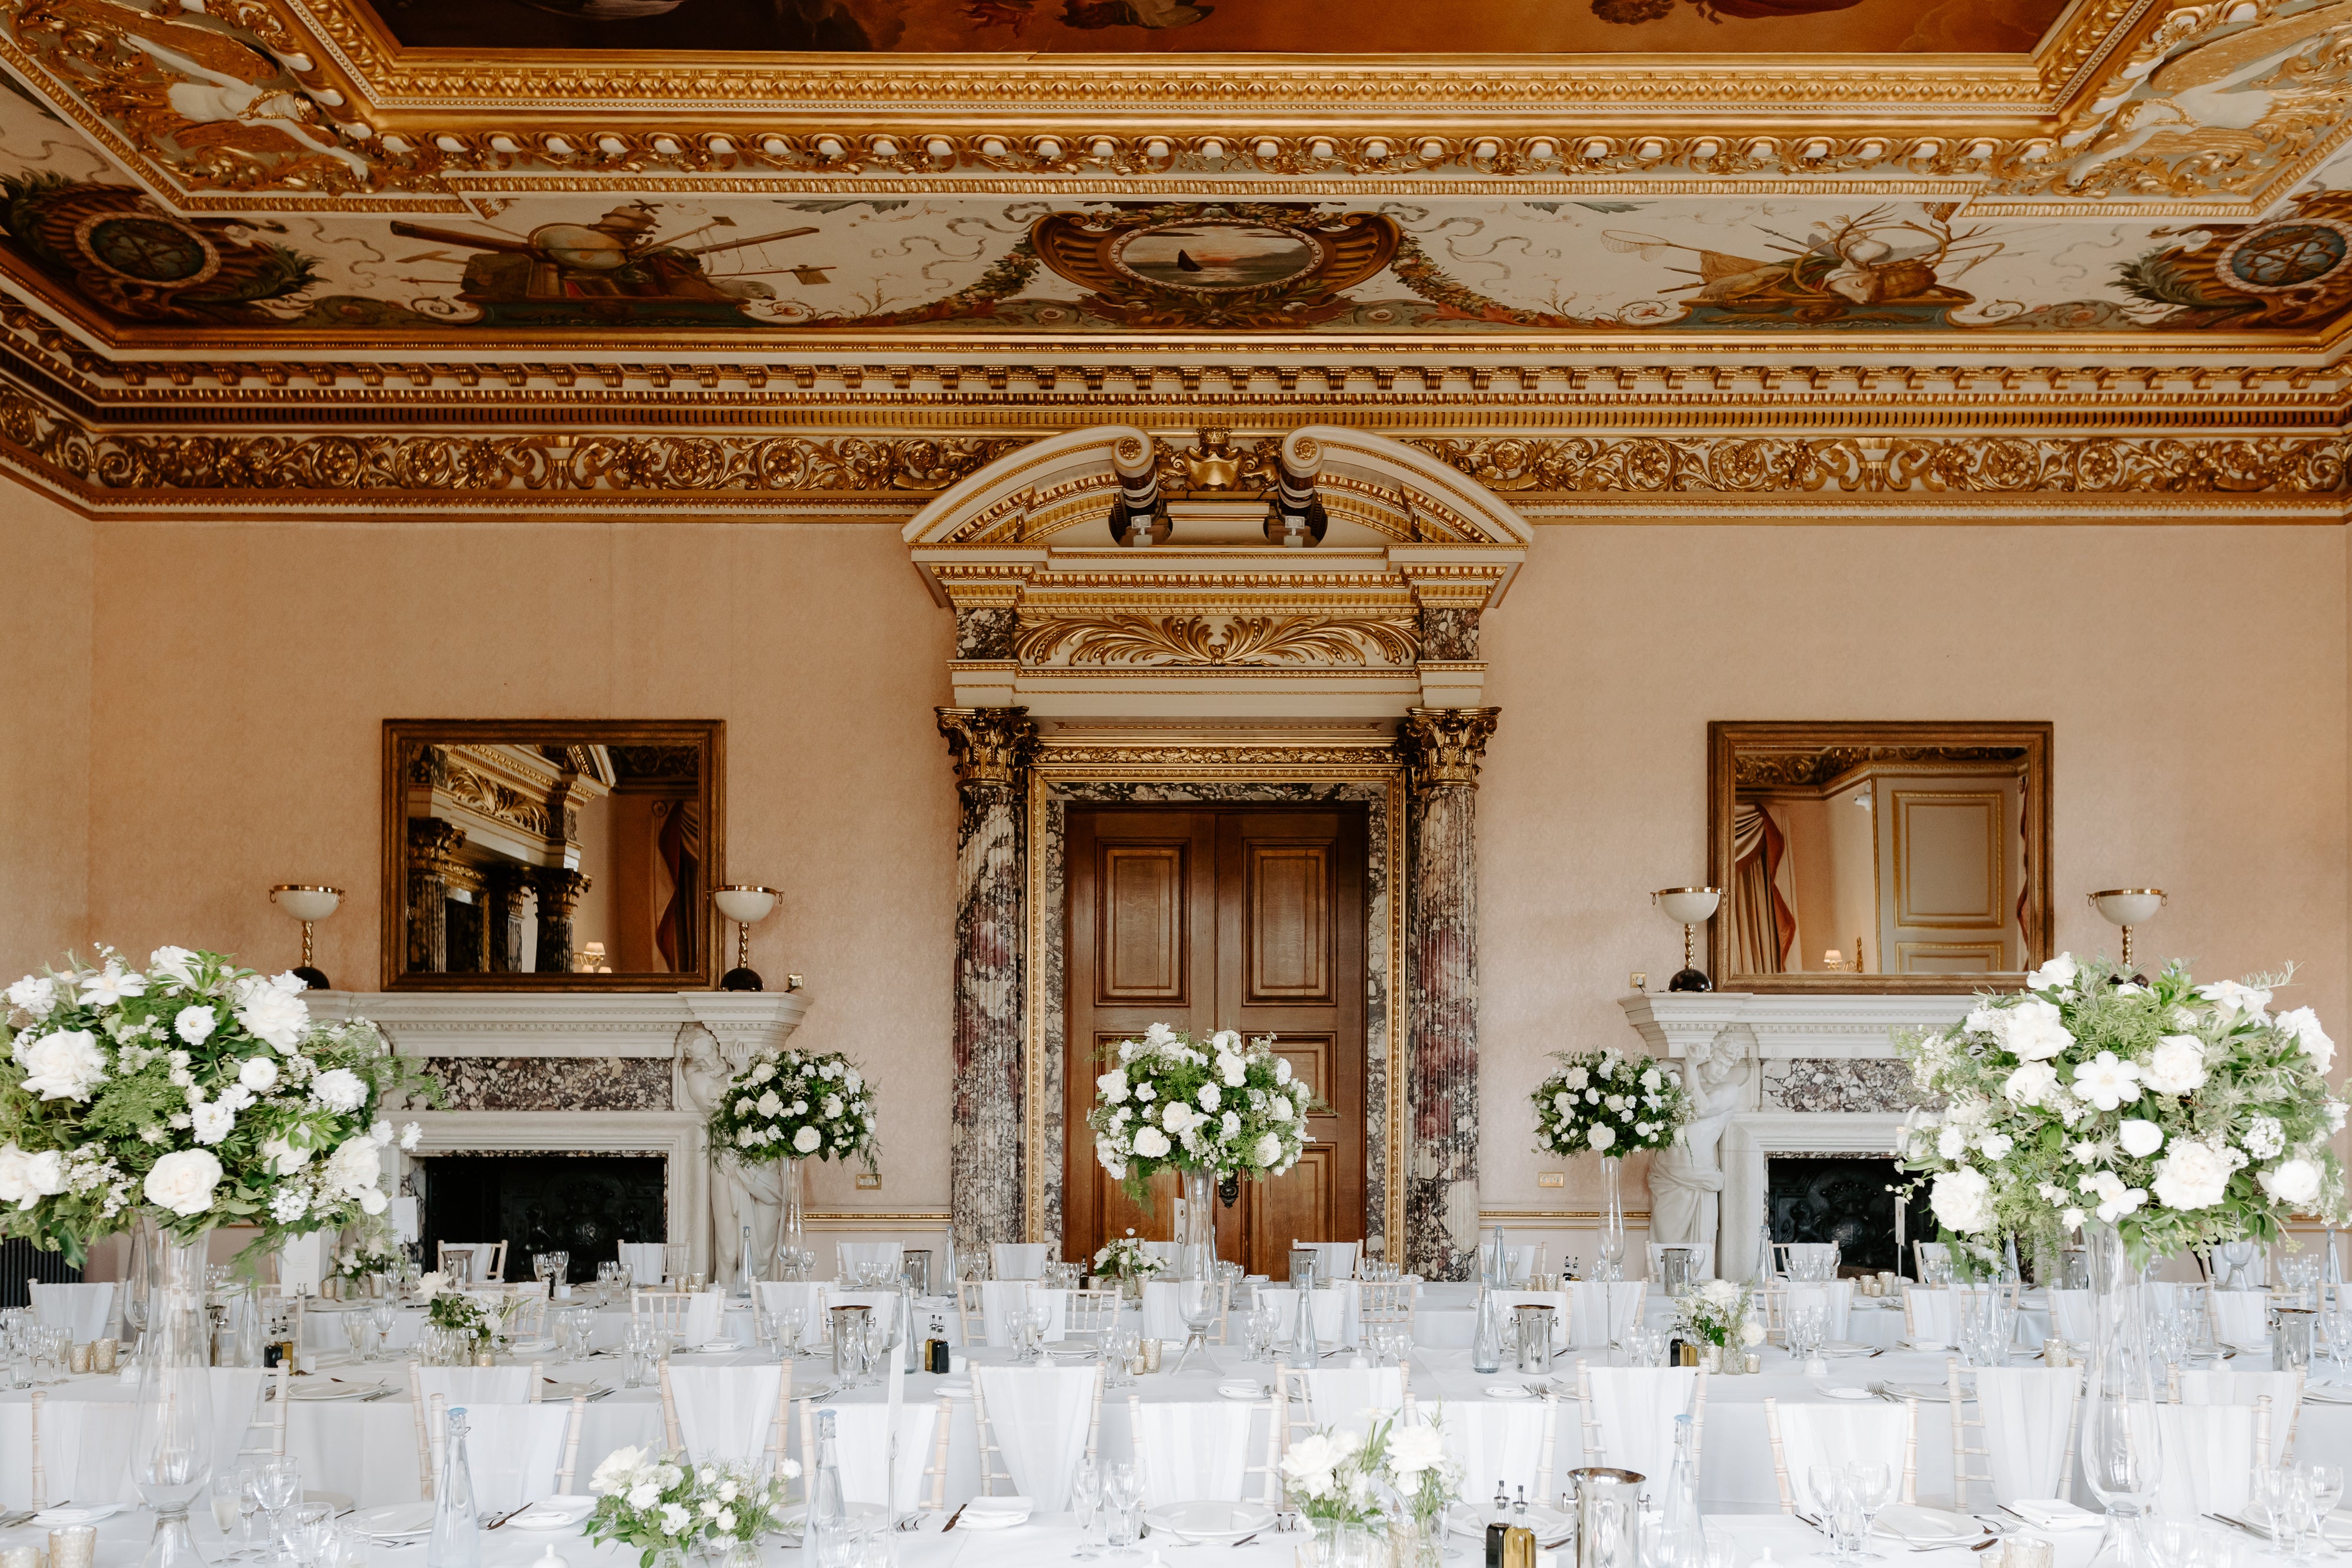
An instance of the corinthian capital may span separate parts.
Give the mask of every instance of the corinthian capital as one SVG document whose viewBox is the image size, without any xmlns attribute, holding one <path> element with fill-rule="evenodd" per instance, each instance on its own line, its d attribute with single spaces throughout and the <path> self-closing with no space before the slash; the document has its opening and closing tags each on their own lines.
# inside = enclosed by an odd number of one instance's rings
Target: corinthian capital
<svg viewBox="0 0 2352 1568">
<path fill-rule="evenodd" d="M 1399 740 L 1411 766 L 1413 789 L 1418 791 L 1446 784 L 1475 788 L 1485 746 L 1494 732 L 1499 713 L 1498 707 L 1434 708 L 1412 707 L 1400 723 Z"/>
<path fill-rule="evenodd" d="M 959 789 L 1017 786 L 1036 747 L 1036 727 L 1022 706 L 981 708 L 942 707 L 937 709 L 939 727 L 948 740 L 954 761 Z"/>
</svg>

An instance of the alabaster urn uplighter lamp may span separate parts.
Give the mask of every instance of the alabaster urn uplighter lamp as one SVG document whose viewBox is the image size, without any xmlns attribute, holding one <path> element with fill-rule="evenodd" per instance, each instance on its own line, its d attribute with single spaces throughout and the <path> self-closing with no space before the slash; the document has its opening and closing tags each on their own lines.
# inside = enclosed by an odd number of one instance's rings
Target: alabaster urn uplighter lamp
<svg viewBox="0 0 2352 1568">
<path fill-rule="evenodd" d="M 314 966 L 314 923 L 331 916 L 338 908 L 344 893 L 337 887 L 310 884 L 276 884 L 269 890 L 272 902 L 284 913 L 302 923 L 301 963 L 291 972 L 313 990 L 331 989 L 328 977 Z"/>
<path fill-rule="evenodd" d="M 2162 889 L 2139 888 L 2106 890 L 2087 894 L 2088 903 L 2102 917 L 2121 929 L 2120 967 L 2127 971 L 2133 967 L 2133 929 L 2149 919 L 2169 902 Z"/>
<path fill-rule="evenodd" d="M 1712 917 L 1719 906 L 1721 894 L 1718 889 L 1702 886 L 1657 890 L 1652 895 L 1654 904 L 1670 919 L 1683 926 L 1685 952 L 1684 967 L 1670 979 L 1668 991 L 1710 991 L 1713 984 L 1706 973 L 1696 967 L 1694 952 L 1694 928 Z"/>
<path fill-rule="evenodd" d="M 780 897 L 779 890 L 754 884 L 731 884 L 713 889 L 713 900 L 721 915 L 738 924 L 738 949 L 736 965 L 723 976 L 719 985 L 726 990 L 759 991 L 764 988 L 762 978 L 749 964 L 748 928 L 773 913 Z"/>
</svg>

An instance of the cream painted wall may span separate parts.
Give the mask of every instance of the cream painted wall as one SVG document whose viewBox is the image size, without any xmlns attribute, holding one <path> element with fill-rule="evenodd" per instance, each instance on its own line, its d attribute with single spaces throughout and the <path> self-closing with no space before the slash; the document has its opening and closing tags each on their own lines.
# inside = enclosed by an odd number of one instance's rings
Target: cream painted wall
<svg viewBox="0 0 2352 1568">
<path fill-rule="evenodd" d="M 21 963 L 1 977 L 11 981 L 37 958 L 55 958 L 86 938 L 91 711 L 92 530 L 89 523 L 37 494 L 13 485 L 0 485 L 0 561 L 5 561 L 10 611 L 0 683 L 0 952 Z"/>
<path fill-rule="evenodd" d="M 944 1207 L 954 806 L 947 757 L 929 710 L 945 698 L 951 621 L 927 598 L 892 528 L 870 525 L 81 525 L 19 491 L 4 519 L 11 551 L 69 590 L 34 597 L 33 679 L 0 683 L 9 714 L 0 967 L 13 974 L 71 941 L 99 935 L 137 953 L 171 939 L 290 963 L 296 936 L 264 897 L 270 882 L 332 880 L 353 897 L 320 932 L 320 965 L 347 985 L 375 984 L 380 721 L 389 716 L 721 716 L 730 721 L 729 874 L 784 888 L 783 911 L 754 936 L 755 965 L 805 974 L 815 1002 L 801 1038 L 867 1061 L 885 1097 L 885 1189 L 855 1194 L 847 1173 L 819 1173 L 818 1206 Z M 2352 564 L 2338 529 L 1624 528 L 1543 528 L 1524 574 L 1486 629 L 1491 697 L 1504 710 L 1480 792 L 1486 1202 L 1496 1209 L 1590 1207 L 1598 1181 L 1574 1166 L 1567 1192 L 1538 1188 L 1525 1091 L 1553 1048 L 1634 1042 L 1615 1003 L 1628 970 L 1671 971 L 1679 946 L 1644 894 L 1701 874 L 1704 727 L 1710 718 L 2018 716 L 2054 720 L 2060 939 L 2079 948 L 2113 937 L 2080 901 L 2090 887 L 2160 883 L 2175 899 L 2145 943 L 2222 976 L 2298 958 L 2308 1000 L 2352 1040 L 2347 989 L 2347 606 Z"/>
<path fill-rule="evenodd" d="M 955 801 L 946 750 L 929 710 L 945 698 L 952 620 L 929 601 L 892 528 L 869 526 L 258 524 L 219 526 L 98 524 L 97 731 L 89 928 L 141 955 L 163 941 L 216 947 L 268 967 L 294 961 L 296 931 L 265 897 L 277 881 L 332 882 L 352 897 L 320 931 L 320 967 L 345 987 L 376 987 L 381 721 L 387 716 L 717 716 L 729 721 L 728 874 L 784 890 L 780 914 L 754 932 L 753 962 L 777 985 L 787 971 L 805 974 L 814 1003 L 799 1039 L 867 1061 L 880 1090 L 887 1157 L 883 1193 L 855 1194 L 850 1172 L 818 1172 L 812 1202 L 944 1205 L 947 1188 L 945 1100 Z M 5 942 L 12 964 L 35 960 L 57 938 L 31 931 Z"/>
<path fill-rule="evenodd" d="M 1485 622 L 1489 699 L 1503 710 L 1481 779 L 1483 1186 L 1489 1207 L 1591 1207 L 1598 1177 L 1572 1161 L 1567 1192 L 1538 1189 L 1537 1172 L 1563 1163 L 1529 1153 L 1533 1120 L 1524 1094 L 1549 1050 L 1634 1043 L 1616 1001 L 1633 968 L 1659 977 L 1677 967 L 1677 933 L 1649 908 L 1646 891 L 1703 877 L 1705 730 L 1709 719 L 2013 717 L 2053 720 L 2056 912 L 2062 948 L 2114 950 L 2114 932 L 2084 904 L 2089 889 L 2163 885 L 2173 903 L 2139 937 L 2142 958 L 2183 955 L 2217 977 L 2298 961 L 2296 1001 L 2315 1005 L 2339 1040 L 2352 1040 L 2347 983 L 2347 536 L 2339 528 L 1543 528 L 1508 601 Z"/>
</svg>

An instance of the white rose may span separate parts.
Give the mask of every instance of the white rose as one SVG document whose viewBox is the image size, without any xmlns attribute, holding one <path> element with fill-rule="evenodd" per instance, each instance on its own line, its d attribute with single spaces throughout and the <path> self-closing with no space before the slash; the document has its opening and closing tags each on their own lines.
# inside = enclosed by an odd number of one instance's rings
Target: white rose
<svg viewBox="0 0 2352 1568">
<path fill-rule="evenodd" d="M 1268 1115 L 1276 1121 L 1287 1122 L 1293 1118 L 1294 1109 L 1291 1099 L 1286 1095 L 1276 1095 L 1268 1105 Z"/>
<path fill-rule="evenodd" d="M 764 1091 L 752 1106 L 761 1117 L 775 1118 L 782 1110 L 782 1098 L 772 1090 Z"/>
<path fill-rule="evenodd" d="M 2233 1167 L 2226 1155 L 2208 1143 L 2175 1137 L 2156 1170 L 2151 1186 L 2158 1201 L 2175 1210 L 2191 1211 L 2212 1207 L 2221 1202 Z"/>
<path fill-rule="evenodd" d="M 2178 1034 L 2161 1037 L 2151 1053 L 2142 1076 L 2147 1088 L 2161 1093 L 2174 1095 L 2189 1093 L 2202 1086 L 2207 1077 L 2203 1042 L 2192 1035 Z"/>
<path fill-rule="evenodd" d="M 2032 1061 L 2021 1065 L 2011 1072 L 2004 1082 L 2002 1091 L 2004 1097 L 2020 1105 L 2035 1106 L 2045 1103 L 2061 1087 L 2056 1070 L 2045 1061 Z"/>
<path fill-rule="evenodd" d="M 1745 1345 L 1751 1346 L 1760 1343 L 1766 1336 L 1766 1331 L 1763 1325 L 1751 1321 L 1743 1325 L 1741 1332 L 1741 1343 Z"/>
<path fill-rule="evenodd" d="M 803 1155 L 816 1150 L 822 1142 L 822 1135 L 814 1127 L 803 1126 L 794 1134 L 793 1146 Z"/>
<path fill-rule="evenodd" d="M 2277 1027 L 2295 1036 L 2302 1049 L 2312 1061 L 2315 1070 L 2323 1074 L 2331 1070 L 2334 1049 L 2333 1042 L 2321 1027 L 2314 1009 L 2302 1007 L 2279 1014 L 2274 1020 Z"/>
<path fill-rule="evenodd" d="M 1966 1167 L 1936 1175 L 1930 1189 L 1930 1207 L 1944 1228 L 1964 1234 L 1977 1234 L 1990 1228 L 1993 1220 L 1989 1180 L 1981 1172 Z"/>
<path fill-rule="evenodd" d="M 274 1086 L 279 1076 L 279 1070 L 275 1061 L 268 1057 L 254 1057 L 244 1061 L 238 1071 L 238 1082 L 255 1093 L 266 1092 Z"/>
<path fill-rule="evenodd" d="M 2037 991 L 2053 988 L 2063 988 L 2073 984 L 2079 967 L 2070 955 L 2061 953 L 2027 976 L 2027 988 Z"/>
<path fill-rule="evenodd" d="M 1238 1088 L 1244 1085 L 1246 1078 L 1246 1064 L 1240 1056 L 1225 1055 L 1217 1059 L 1216 1069 L 1219 1076 L 1227 1087 Z"/>
<path fill-rule="evenodd" d="M 1255 1164 L 1262 1167 L 1273 1166 L 1281 1157 L 1282 1145 L 1278 1137 L 1272 1134 L 1265 1134 L 1259 1139 L 1254 1151 Z"/>
<path fill-rule="evenodd" d="M 2008 1010 L 2004 1040 L 2010 1050 L 2022 1060 L 2034 1061 L 2052 1059 L 2075 1042 L 2064 1026 L 2060 1009 L 2052 1002 L 2035 996 Z"/>
<path fill-rule="evenodd" d="M 1972 1009 L 1967 1016 L 1962 1025 L 1963 1032 L 1988 1034 L 1998 1040 L 2004 1035 L 2006 1026 L 2004 1010 L 1998 1008 L 1980 1006 Z"/>
<path fill-rule="evenodd" d="M 1181 1101 L 1170 1101 L 1165 1105 L 1160 1120 L 1169 1132 L 1181 1134 L 1192 1123 L 1192 1115 L 1189 1106 Z"/>
<path fill-rule="evenodd" d="M 2013 1139 L 2007 1134 L 1993 1132 L 1982 1135 L 1978 1145 L 1979 1152 L 1988 1159 L 1997 1162 L 2006 1157 L 2013 1147 Z"/>
<path fill-rule="evenodd" d="M 1125 1101 L 1129 1092 L 1127 1075 L 1123 1069 L 1114 1069 L 1097 1077 L 1097 1088 L 1099 1095 L 1106 1103 L 1116 1105 Z"/>
<path fill-rule="evenodd" d="M 377 1185 L 382 1176 L 382 1158 L 379 1147 L 371 1136 L 362 1135 L 349 1139 L 335 1149 L 327 1160 L 321 1179 L 331 1187 L 348 1196 L 354 1196 Z"/>
<path fill-rule="evenodd" d="M 12 1141 L 0 1147 L 0 1203 L 16 1204 L 29 1207 L 34 1197 L 26 1176 L 26 1166 L 29 1157 L 23 1149 Z"/>
<path fill-rule="evenodd" d="M 310 1095 L 314 1101 L 336 1112 L 347 1113 L 356 1111 L 364 1104 L 368 1092 L 366 1083 L 355 1073 L 346 1069 L 337 1068 L 317 1074 L 310 1083 Z"/>
<path fill-rule="evenodd" d="M 2120 1142 L 2126 1153 L 2135 1157 L 2145 1158 L 2162 1145 L 2164 1139 L 2162 1130 L 2154 1123 L 2141 1118 L 2126 1118 L 2121 1121 L 2119 1130 Z"/>
<path fill-rule="evenodd" d="M 17 1041 L 15 1055 L 27 1071 L 22 1087 L 44 1100 L 65 1099 L 86 1101 L 106 1076 L 105 1058 L 90 1030 L 63 1030 Z"/>
<path fill-rule="evenodd" d="M 170 1153 L 161 1156 L 143 1180 L 143 1194 L 147 1200 L 184 1218 L 207 1212 L 212 1207 L 214 1191 L 223 1176 L 222 1164 L 209 1150 L 198 1148 Z"/>
<path fill-rule="evenodd" d="M 5 996 L 10 1006 L 23 1010 L 37 1019 L 43 1019 L 55 1009 L 58 999 L 57 983 L 52 977 L 28 976 L 7 987 Z"/>
<path fill-rule="evenodd" d="M 413 1122 L 405 1124 L 402 1130 L 399 1141 L 400 1147 L 404 1151 L 413 1151 L 420 1145 L 422 1133 L 421 1125 Z"/>
<path fill-rule="evenodd" d="M 1150 1159 L 1159 1158 L 1169 1153 L 1171 1145 L 1166 1134 L 1155 1127 L 1146 1124 L 1138 1129 L 1134 1140 L 1134 1152 L 1139 1157 Z"/>
<path fill-rule="evenodd" d="M 192 1045 L 200 1044 L 215 1031 L 218 1023 L 218 1016 L 214 1009 L 207 1005 L 193 1005 L 181 1009 L 174 1018 L 173 1028 L 178 1037 Z"/>
<path fill-rule="evenodd" d="M 293 1053 L 309 1021 L 308 1006 L 298 997 L 264 979 L 249 978 L 239 983 L 236 994 L 236 1016 L 249 1032 L 285 1053 Z"/>
<path fill-rule="evenodd" d="M 2257 1182 L 2278 1201 L 2291 1205 L 2305 1205 L 2316 1199 L 2320 1193 L 2322 1178 L 2318 1166 L 2310 1160 L 2295 1157 L 2283 1162 L 2268 1170 L 2257 1173 Z"/>
<path fill-rule="evenodd" d="M 1222 1097 L 1218 1085 L 1213 1082 L 1202 1083 L 1195 1097 L 1203 1110 L 1213 1112 L 1218 1109 Z"/>
<path fill-rule="evenodd" d="M 1292 1069 L 1286 1058 L 1276 1057 L 1276 1080 L 1277 1083 L 1287 1083 L 1292 1076 Z"/>
<path fill-rule="evenodd" d="M 773 1079 L 777 1073 L 773 1062 L 762 1061 L 754 1067 L 751 1075 L 751 1082 L 755 1084 L 763 1084 Z"/>
<path fill-rule="evenodd" d="M 235 1113 L 233 1108 L 221 1101 L 194 1106 L 192 1113 L 192 1123 L 196 1142 L 203 1145 L 217 1145 L 226 1139 L 235 1125 Z"/>
<path fill-rule="evenodd" d="M 1553 1096 L 1553 1107 L 1557 1114 L 1564 1118 L 1573 1114 L 1575 1101 L 1572 1095 L 1561 1091 Z"/>
<path fill-rule="evenodd" d="M 1615 1131 L 1605 1124 L 1595 1124 L 1588 1132 L 1589 1145 L 1596 1151 L 1607 1151 L 1616 1141 Z"/>
<path fill-rule="evenodd" d="M 822 1113 L 826 1120 L 838 1120 L 843 1113 L 843 1101 L 839 1095 L 828 1095 L 824 1103 Z"/>
<path fill-rule="evenodd" d="M 273 1136 L 263 1139 L 260 1149 L 267 1166 L 281 1176 L 289 1176 L 302 1168 L 311 1157 L 312 1150 L 306 1145 L 298 1146 L 282 1138 Z"/>
<path fill-rule="evenodd" d="M 1965 1129 L 1956 1125 L 1948 1124 L 1939 1131 L 1937 1141 L 1937 1155 L 1945 1160 L 1957 1161 L 1964 1155 L 1967 1148 L 1967 1138 Z"/>
</svg>

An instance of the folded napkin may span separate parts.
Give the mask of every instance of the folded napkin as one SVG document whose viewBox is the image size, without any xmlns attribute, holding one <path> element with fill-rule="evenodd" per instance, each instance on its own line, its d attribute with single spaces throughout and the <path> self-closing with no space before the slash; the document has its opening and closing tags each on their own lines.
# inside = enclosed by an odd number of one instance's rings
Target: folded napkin
<svg viewBox="0 0 2352 1568">
<path fill-rule="evenodd" d="M 959 1527 L 975 1529 L 1010 1529 L 1026 1522 L 1035 1508 L 1033 1500 L 1024 1496 L 982 1496 L 971 1499 L 962 1508 Z"/>
<path fill-rule="evenodd" d="M 2015 1499 L 2004 1505 L 2012 1512 L 2041 1530 L 2061 1530 L 2097 1528 L 2103 1524 L 2104 1517 L 2064 1500 L 2055 1499 Z"/>
<path fill-rule="evenodd" d="M 66 1504 L 37 1513 L 31 1521 L 35 1524 L 46 1528 L 59 1528 L 97 1523 L 121 1511 L 121 1504 Z"/>
<path fill-rule="evenodd" d="M 509 1520 L 508 1523 L 525 1528 L 556 1528 L 580 1522 L 594 1509 L 596 1499 L 589 1496 L 554 1495 L 539 1500 Z"/>
</svg>

